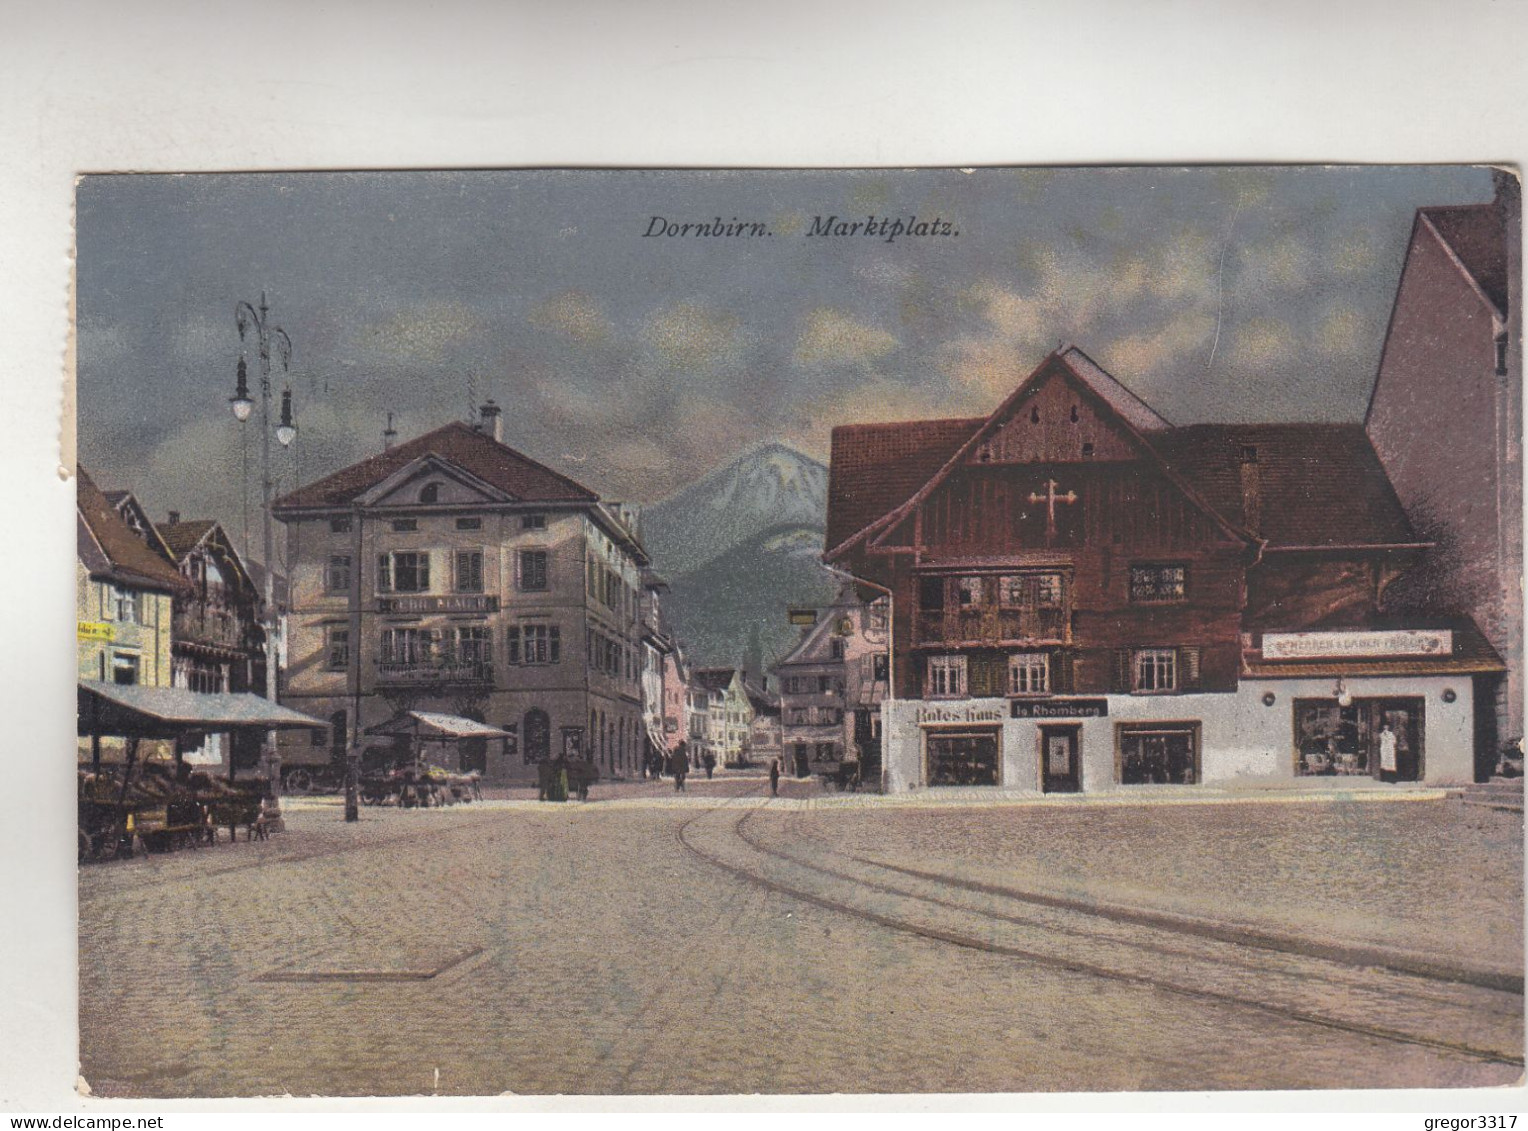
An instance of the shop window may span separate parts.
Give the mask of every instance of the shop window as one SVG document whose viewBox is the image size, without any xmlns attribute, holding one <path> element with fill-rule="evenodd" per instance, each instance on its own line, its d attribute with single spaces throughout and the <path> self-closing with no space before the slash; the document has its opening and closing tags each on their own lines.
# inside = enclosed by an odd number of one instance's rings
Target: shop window
<svg viewBox="0 0 1528 1131">
<path fill-rule="evenodd" d="M 931 786 L 952 785 L 998 785 L 998 745 L 996 732 L 980 732 L 968 734 L 930 734 L 927 739 L 928 782 Z"/>
<path fill-rule="evenodd" d="M 927 680 L 927 697 L 932 698 L 952 698 L 965 696 L 967 692 L 967 658 L 963 655 L 937 655 L 928 657 Z"/>
<path fill-rule="evenodd" d="M 1050 690 L 1049 667 L 1049 655 L 1042 652 L 1022 652 L 1011 654 L 1008 659 L 1008 695 L 1032 695 L 1047 694 Z"/>
<path fill-rule="evenodd" d="M 1129 592 L 1131 601 L 1141 603 L 1157 603 L 1183 601 L 1186 596 L 1186 567 L 1180 564 L 1153 565 L 1134 565 L 1130 567 Z"/>
<path fill-rule="evenodd" d="M 483 589 L 483 553 L 479 550 L 459 550 L 454 553 L 454 591 L 465 593 L 481 593 Z"/>
<path fill-rule="evenodd" d="M 343 593 L 349 591 L 351 584 L 351 557 L 347 555 L 329 555 L 325 578 L 326 591 L 330 593 Z"/>
<path fill-rule="evenodd" d="M 1335 699 L 1295 699 L 1294 708 L 1295 771 L 1299 776 L 1381 776 L 1381 750 L 1384 727 L 1389 727 L 1395 743 L 1395 780 L 1412 781 L 1421 779 L 1423 766 L 1423 700 L 1419 698 L 1357 699 L 1345 706 Z"/>
<path fill-rule="evenodd" d="M 1119 748 L 1119 782 L 1126 785 L 1151 784 L 1196 784 L 1199 780 L 1199 725 L 1139 725 L 1119 724 L 1116 729 Z"/>
</svg>

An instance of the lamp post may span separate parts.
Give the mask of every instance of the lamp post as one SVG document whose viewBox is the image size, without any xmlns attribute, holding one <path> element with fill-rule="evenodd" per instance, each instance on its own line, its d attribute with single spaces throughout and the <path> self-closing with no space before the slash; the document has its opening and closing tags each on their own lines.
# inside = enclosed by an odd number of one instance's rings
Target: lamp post
<svg viewBox="0 0 1528 1131">
<path fill-rule="evenodd" d="M 283 448 L 291 445 L 297 430 L 292 418 L 292 397 L 290 388 L 283 390 L 279 422 L 271 428 L 271 355 L 274 347 L 284 373 L 290 368 L 291 340 L 281 328 L 271 325 L 264 291 L 258 309 L 243 300 L 236 305 L 235 317 L 241 344 L 235 395 L 229 399 L 234 416 L 242 424 L 249 420 L 253 407 L 247 383 L 246 361 L 242 355 L 242 344 L 253 330 L 260 363 L 263 557 L 263 626 L 265 634 L 265 697 L 274 704 L 278 697 L 276 635 L 277 621 L 274 597 L 274 541 L 272 512 L 271 439 L 272 431 Z M 270 806 L 270 825 L 281 828 L 280 797 L 280 759 L 273 730 L 265 732 L 261 755 Z"/>
</svg>

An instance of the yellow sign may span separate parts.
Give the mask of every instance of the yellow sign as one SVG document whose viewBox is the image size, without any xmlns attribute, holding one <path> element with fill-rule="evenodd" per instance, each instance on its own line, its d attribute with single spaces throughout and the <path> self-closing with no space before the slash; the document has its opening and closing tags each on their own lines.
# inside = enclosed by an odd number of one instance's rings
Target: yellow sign
<svg viewBox="0 0 1528 1131">
<path fill-rule="evenodd" d="M 78 621 L 77 626 L 77 635 L 80 640 L 113 641 L 115 637 L 114 626 L 108 623 Z"/>
</svg>

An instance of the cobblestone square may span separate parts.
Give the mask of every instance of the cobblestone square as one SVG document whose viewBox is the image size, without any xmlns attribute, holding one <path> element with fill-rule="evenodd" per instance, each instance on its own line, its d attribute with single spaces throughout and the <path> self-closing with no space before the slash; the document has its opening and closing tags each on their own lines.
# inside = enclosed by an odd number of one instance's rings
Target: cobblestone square
<svg viewBox="0 0 1528 1131">
<path fill-rule="evenodd" d="M 1500 1085 L 1521 1077 L 1521 998 L 1484 975 L 1521 969 L 1521 816 L 1464 810 L 1456 800 L 1158 805 L 886 805 L 882 798 L 832 798 L 790 785 L 772 802 L 756 781 L 713 782 L 677 795 L 663 783 L 604 787 L 589 804 L 544 805 L 510 796 L 443 810 L 363 809 L 360 824 L 345 826 L 334 798 L 289 801 L 286 831 L 268 840 L 90 866 L 80 872 L 81 1073 L 98 1096 L 658 1094 L 1343 1088 Z M 1483 973 L 1470 985 L 1342 966 L 1305 952 L 1301 939 L 1457 962 Z M 1236 953 L 1218 922 L 1265 929 L 1289 944 Z M 1130 909 L 1102 927 L 1073 918 L 1082 904 Z M 1002 886 L 1052 900 L 1046 905 L 990 902 Z"/>
</svg>

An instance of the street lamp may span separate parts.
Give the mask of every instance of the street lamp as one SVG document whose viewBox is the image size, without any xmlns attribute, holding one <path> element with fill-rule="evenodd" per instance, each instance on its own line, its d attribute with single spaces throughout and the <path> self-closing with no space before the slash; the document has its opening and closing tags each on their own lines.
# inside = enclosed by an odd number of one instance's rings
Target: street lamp
<svg viewBox="0 0 1528 1131">
<path fill-rule="evenodd" d="M 277 702 L 276 611 L 274 597 L 274 570 L 271 457 L 271 355 L 274 346 L 284 374 L 289 368 L 292 348 L 289 337 L 280 327 L 270 326 L 266 297 L 263 291 L 258 309 L 243 300 L 236 305 L 235 317 L 241 345 L 250 331 L 254 331 L 260 365 L 262 463 L 263 585 L 265 648 L 265 695 L 271 703 Z M 261 756 L 267 783 L 267 796 L 271 803 L 271 825 L 279 830 L 281 826 L 280 799 L 280 760 L 273 730 L 265 732 Z M 246 362 L 242 355 L 238 361 L 236 391 L 230 402 L 234 417 L 242 424 L 249 419 L 254 405 L 248 390 Z M 286 448 L 297 434 L 292 418 L 291 390 L 283 391 L 280 422 L 274 430 L 278 442 Z"/>
</svg>

